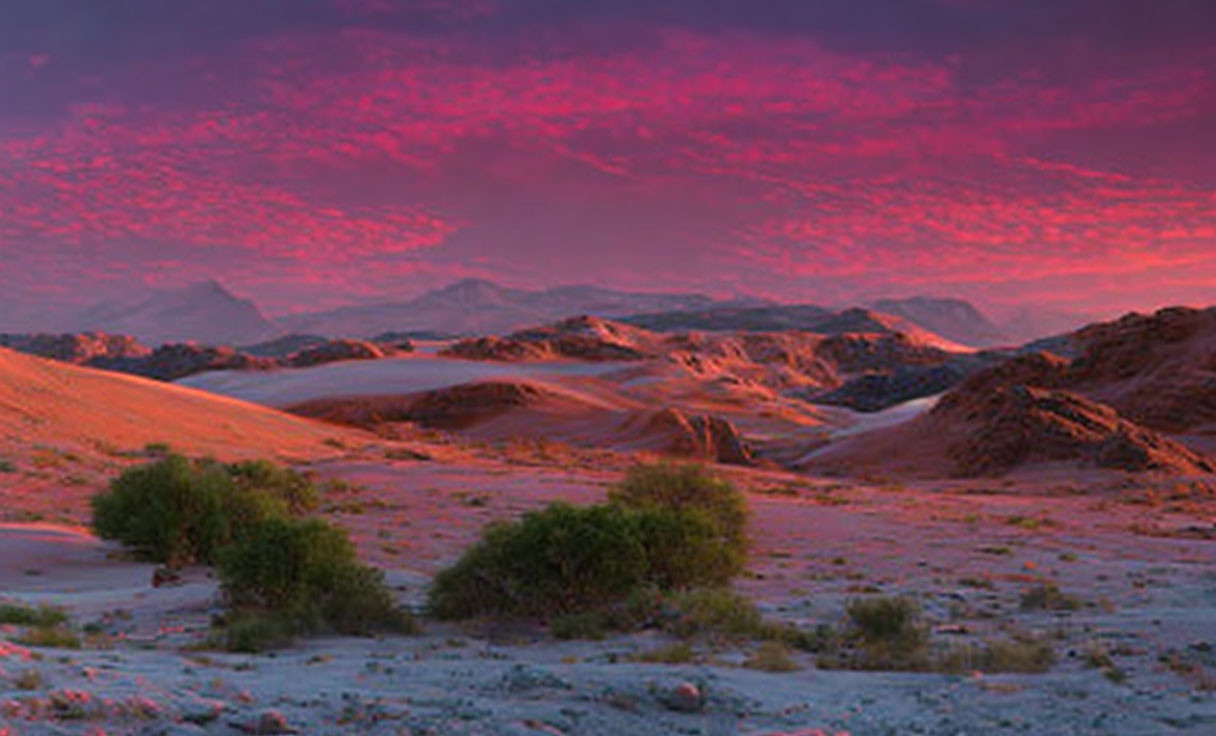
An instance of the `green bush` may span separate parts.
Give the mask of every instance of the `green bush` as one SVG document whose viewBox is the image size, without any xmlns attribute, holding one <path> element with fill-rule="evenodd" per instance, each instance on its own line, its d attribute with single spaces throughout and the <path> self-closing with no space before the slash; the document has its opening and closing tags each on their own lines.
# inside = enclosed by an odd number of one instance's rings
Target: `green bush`
<svg viewBox="0 0 1216 736">
<path fill-rule="evenodd" d="M 946 650 L 936 665 L 937 670 L 955 673 L 977 671 L 988 673 L 1040 673 L 1048 671 L 1055 662 L 1055 654 L 1050 644 L 1042 638 L 1021 634 L 1008 639 L 988 640 L 979 645 L 957 645 Z"/>
<path fill-rule="evenodd" d="M 673 612 L 666 628 L 672 633 L 683 638 L 705 635 L 735 639 L 760 638 L 767 630 L 761 613 L 749 599 L 727 589 L 702 589 L 679 594 L 671 601 Z"/>
<path fill-rule="evenodd" d="M 1020 608 L 1024 611 L 1046 610 L 1051 611 L 1073 611 L 1081 608 L 1083 604 L 1078 597 L 1062 592 L 1054 583 L 1044 583 L 1031 588 L 1023 592 L 1020 599 Z"/>
<path fill-rule="evenodd" d="M 227 464 L 170 454 L 151 463 L 128 470 L 113 482 L 109 491 L 93 498 L 94 526 L 101 536 L 121 541 L 146 558 L 171 564 L 194 562 L 216 565 L 229 608 L 218 635 L 225 646 L 238 651 L 257 651 L 288 642 L 293 635 L 324 631 L 362 635 L 377 631 L 411 632 L 416 627 L 410 614 L 396 606 L 379 570 L 360 564 L 346 533 L 322 520 L 299 518 L 317 506 L 318 494 L 307 477 L 262 460 Z"/>
<path fill-rule="evenodd" d="M 68 619 L 65 613 L 61 609 L 48 606 L 40 606 L 36 608 L 17 604 L 0 604 L 0 624 L 49 627 L 65 624 Z"/>
<path fill-rule="evenodd" d="M 846 612 L 852 624 L 863 639 L 868 642 L 888 641 L 908 637 L 915 629 L 914 622 L 918 612 L 916 604 L 908 598 L 875 597 L 851 600 L 847 605 Z"/>
<path fill-rule="evenodd" d="M 271 637 L 327 630 L 345 634 L 367 634 L 381 629 L 408 633 L 414 626 L 408 614 L 396 606 L 379 570 L 358 563 L 354 547 L 344 532 L 319 519 L 268 518 L 219 552 L 218 570 L 223 590 L 242 627 L 229 636 L 253 638 L 260 632 Z"/>
<path fill-rule="evenodd" d="M 458 562 L 437 576 L 430 592 L 430 609 L 439 618 L 460 619 L 484 614 L 534 616 L 557 615 L 583 612 L 627 596 L 644 584 L 648 567 L 637 515 L 615 506 L 576 507 L 557 502 L 540 511 L 525 514 L 518 522 L 493 524 L 486 529 L 483 539 L 465 552 Z"/>
<path fill-rule="evenodd" d="M 127 470 L 112 483 L 109 491 L 92 498 L 93 525 L 100 536 L 121 541 L 143 558 L 168 564 L 213 563 L 218 549 L 268 518 L 302 512 L 316 505 L 316 492 L 303 477 L 265 462 L 250 462 L 227 465 L 208 460 L 192 460 L 172 453 L 156 461 Z"/>
<path fill-rule="evenodd" d="M 728 548 L 742 552 L 746 546 L 746 529 L 748 514 L 745 497 L 731 483 L 715 475 L 702 465 L 661 463 L 635 466 L 628 471 L 625 478 L 609 493 L 609 502 L 628 508 L 642 510 L 694 511 L 703 514 L 713 526 L 717 535 Z"/>
<path fill-rule="evenodd" d="M 486 528 L 482 540 L 466 551 L 456 564 L 438 574 L 430 592 L 430 611 L 440 618 L 459 619 L 482 615 L 559 617 L 599 610 L 607 615 L 610 623 L 637 618 L 623 603 L 647 592 L 681 591 L 700 586 L 719 586 L 728 583 L 742 568 L 745 559 L 747 511 L 741 493 L 698 466 L 636 466 L 604 504 L 579 508 L 560 502 L 510 523 L 496 523 Z M 562 632 L 580 630 L 588 622 L 575 620 L 558 624 Z"/>
<path fill-rule="evenodd" d="M 308 476 L 265 460 L 251 460 L 234 463 L 225 466 L 237 487 L 243 491 L 266 493 L 284 503 L 289 513 L 299 515 L 315 510 L 319 504 L 319 495 L 317 489 Z"/>
<path fill-rule="evenodd" d="M 855 646 L 834 664 L 852 669 L 873 670 L 900 670 L 917 671 L 930 669 L 932 665 L 928 650 L 928 639 L 924 629 L 918 625 L 919 607 L 909 598 L 876 597 L 850 601 L 845 610 L 852 626 L 845 636 Z"/>
</svg>

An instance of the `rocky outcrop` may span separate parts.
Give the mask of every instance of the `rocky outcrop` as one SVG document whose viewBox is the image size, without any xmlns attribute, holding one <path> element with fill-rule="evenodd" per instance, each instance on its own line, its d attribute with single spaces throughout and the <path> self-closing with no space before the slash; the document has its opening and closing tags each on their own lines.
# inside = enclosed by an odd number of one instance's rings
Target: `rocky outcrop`
<svg viewBox="0 0 1216 736">
<path fill-rule="evenodd" d="M 1075 340 L 1083 346 L 1081 353 L 1070 365 L 1067 376 L 1070 385 L 1115 407 L 1126 417 L 1146 426 L 1169 432 L 1216 431 L 1216 308 L 1201 310 L 1174 306 L 1149 315 L 1132 314 L 1115 321 L 1090 326 L 1076 333 Z"/>
<path fill-rule="evenodd" d="M 458 385 L 419 394 L 414 397 L 403 418 L 426 427 L 449 430 L 459 430 L 508 411 L 536 404 L 546 397 L 546 392 L 533 385 L 515 382 L 481 382 Z"/>
<path fill-rule="evenodd" d="M 1088 465 L 1132 471 L 1160 471 L 1188 474 L 1209 473 L 1216 469 L 1209 459 L 1166 437 L 1121 418 L 1114 409 L 1068 391 L 1019 385 L 990 388 L 963 385 L 930 412 L 931 422 L 949 425 L 958 438 L 947 449 L 959 476 L 995 475 L 1026 464 L 1059 461 L 1079 461 Z"/>
<path fill-rule="evenodd" d="M 268 370 L 278 367 L 279 363 L 272 359 L 249 355 L 226 346 L 209 346 L 192 343 L 175 343 L 160 346 L 146 356 L 93 362 L 94 366 L 133 374 L 164 381 L 172 381 L 201 372 L 221 370 Z"/>
<path fill-rule="evenodd" d="M 472 360 L 506 362 L 540 361 L 554 358 L 552 352 L 542 345 L 494 337 L 482 337 L 462 340 L 440 351 L 440 356 Z"/>
<path fill-rule="evenodd" d="M 529 384 L 503 381 L 462 384 L 415 394 L 327 398 L 303 402 L 287 408 L 292 413 L 330 422 L 368 428 L 388 423 L 415 422 L 425 427 L 452 431 L 466 429 L 482 421 L 512 410 L 538 404 L 549 395 L 545 390 Z"/>
<path fill-rule="evenodd" d="M 374 360 L 386 357 L 386 351 L 374 343 L 359 340 L 335 339 L 303 349 L 287 357 L 284 362 L 291 367 L 301 368 L 348 360 Z"/>
<path fill-rule="evenodd" d="M 79 365 L 93 365 L 97 362 L 131 358 L 141 358 L 151 353 L 151 349 L 129 336 L 94 332 L 50 334 L 41 333 L 25 334 L 0 334 L 0 347 L 5 347 L 29 354 Z"/>
<path fill-rule="evenodd" d="M 670 438 L 662 449 L 667 453 L 714 462 L 742 465 L 754 465 L 755 458 L 751 450 L 732 423 L 715 415 L 689 414 L 670 407 L 655 412 L 646 417 L 642 433 Z"/>
<path fill-rule="evenodd" d="M 814 394 L 813 399 L 816 403 L 843 406 L 862 412 L 876 412 L 912 400 L 940 393 L 957 384 L 966 373 L 957 364 L 925 367 L 901 367 L 889 372 L 865 373 L 850 379 L 837 388 L 830 391 Z"/>
<path fill-rule="evenodd" d="M 440 352 L 442 356 L 478 360 L 517 362 L 566 359 L 589 361 L 634 361 L 652 357 L 653 353 L 643 349 L 642 345 L 653 341 L 653 337 L 637 328 L 592 317 L 583 316 L 562 321 L 548 326 L 516 332 L 504 337 L 485 337 L 461 341 Z"/>
<path fill-rule="evenodd" d="M 279 366 L 274 359 L 253 356 L 226 346 L 210 346 L 187 343 L 166 344 L 152 350 L 129 336 L 87 332 L 61 335 L 0 335 L 0 346 L 10 347 L 19 351 L 74 364 L 132 374 L 164 381 L 171 381 L 201 372 L 215 370 L 266 370 Z"/>
</svg>

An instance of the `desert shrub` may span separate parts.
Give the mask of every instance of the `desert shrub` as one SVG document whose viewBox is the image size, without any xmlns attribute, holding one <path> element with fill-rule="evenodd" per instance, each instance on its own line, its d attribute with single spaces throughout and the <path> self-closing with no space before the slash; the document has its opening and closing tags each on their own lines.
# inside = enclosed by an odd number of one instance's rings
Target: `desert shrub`
<svg viewBox="0 0 1216 736">
<path fill-rule="evenodd" d="M 299 515 L 315 510 L 319 504 L 319 495 L 317 489 L 308 476 L 292 469 L 283 467 L 266 460 L 249 460 L 230 464 L 225 466 L 237 487 L 245 491 L 266 493 L 284 503 L 289 513 Z"/>
<path fill-rule="evenodd" d="M 466 551 L 457 563 L 437 576 L 430 592 L 430 608 L 439 618 L 465 618 L 484 614 L 536 616 L 571 614 L 591 610 L 629 595 L 645 583 L 647 566 L 637 515 L 615 506 L 576 507 L 557 502 L 540 511 L 525 514 L 518 522 L 491 524 L 486 530 L 482 540 Z"/>
<path fill-rule="evenodd" d="M 60 609 L 48 606 L 33 607 L 16 604 L 1 604 L 0 609 L 0 624 L 49 627 L 65 624 L 68 620 L 66 614 Z"/>
<path fill-rule="evenodd" d="M 989 640 L 980 645 L 964 645 L 951 647 L 938 658 L 935 669 L 947 672 L 962 672 L 979 671 L 987 673 L 1041 673 L 1047 671 L 1055 661 L 1055 654 L 1050 644 L 1041 638 L 1024 635 L 1017 635 L 1009 639 Z"/>
<path fill-rule="evenodd" d="M 13 679 L 13 684 L 16 689 L 30 691 L 43 689 L 46 685 L 45 679 L 39 670 L 32 669 L 27 669 Z"/>
<path fill-rule="evenodd" d="M 728 589 L 703 589 L 677 594 L 671 602 L 672 611 L 666 628 L 672 633 L 683 638 L 706 635 L 715 637 L 733 639 L 760 638 L 765 632 L 765 623 L 759 611 L 750 600 Z"/>
<path fill-rule="evenodd" d="M 214 563 L 216 550 L 268 518 L 304 511 L 315 503 L 315 490 L 299 475 L 261 461 L 226 465 L 207 460 L 193 460 L 171 453 L 156 461 L 129 469 L 113 481 L 109 490 L 92 498 L 93 525 L 100 536 L 121 541 L 143 558 L 170 564 Z"/>
<path fill-rule="evenodd" d="M 821 666 L 868 670 L 925 670 L 931 667 L 925 631 L 917 622 L 920 611 L 913 600 L 902 597 L 876 597 L 852 600 L 847 604 L 846 611 L 850 625 L 834 645 L 835 651 L 821 659 Z"/>
<path fill-rule="evenodd" d="M 636 605 L 667 592 L 727 584 L 744 563 L 746 510 L 740 492 L 697 466 L 658 466 L 635 467 L 604 504 L 579 508 L 560 502 L 511 522 L 490 524 L 480 541 L 466 551 L 454 565 L 438 574 L 430 591 L 429 608 L 437 617 L 457 619 L 482 615 L 558 617 L 600 610 L 606 617 L 604 624 L 612 629 L 649 623 L 653 612 L 644 612 Z M 562 634 L 576 632 L 588 620 L 564 619 L 557 625 Z"/>
<path fill-rule="evenodd" d="M 229 627 L 230 646 L 234 638 L 242 644 L 263 637 L 272 640 L 293 634 L 327 630 L 345 634 L 366 634 L 380 630 L 407 632 L 414 626 L 409 614 L 396 606 L 379 570 L 358 563 L 354 548 L 344 532 L 322 520 L 278 517 L 267 519 L 218 553 L 218 572 L 226 598 L 235 613 L 236 631 Z"/>
<path fill-rule="evenodd" d="M 864 640 L 869 642 L 886 641 L 908 637 L 914 630 L 914 622 L 918 612 L 915 603 L 907 598 L 876 597 L 851 600 L 847 605 L 846 612 L 852 624 Z"/>
<path fill-rule="evenodd" d="M 719 529 L 704 512 L 696 509 L 681 510 L 662 508 L 647 508 L 633 511 L 638 521 L 640 537 L 648 567 L 647 579 L 662 590 L 680 590 L 703 586 L 720 586 L 728 584 L 742 569 L 745 561 L 744 551 L 722 535 Z"/>
<path fill-rule="evenodd" d="M 100 536 L 118 540 L 131 547 L 142 557 L 161 562 L 209 561 L 214 550 L 231 536 L 231 525 L 224 513 L 224 493 L 231 485 L 227 475 L 217 466 L 202 467 L 180 455 L 169 455 L 163 459 L 127 470 L 112 483 L 109 491 L 92 498 L 93 525 Z"/>
<path fill-rule="evenodd" d="M 250 653 L 258 653 L 285 646 L 290 643 L 296 632 L 293 622 L 287 617 L 279 614 L 247 611 L 231 614 L 223 619 L 223 625 L 218 629 L 209 644 L 235 652 Z"/>
<path fill-rule="evenodd" d="M 77 649 L 81 647 L 80 637 L 72 630 L 63 624 L 55 624 L 51 625 L 37 625 L 27 629 L 23 634 L 15 639 L 18 643 L 28 646 L 37 647 L 64 648 Z"/>
<path fill-rule="evenodd" d="M 1042 638 L 1029 636 L 1019 636 L 1012 639 L 992 641 L 987 644 L 984 658 L 979 670 L 993 672 L 1038 673 L 1047 671 L 1055 661 L 1055 653 L 1049 643 Z"/>
<path fill-rule="evenodd" d="M 697 659 L 697 654 L 693 647 L 687 642 L 676 642 L 638 653 L 634 658 L 637 661 L 646 663 L 667 664 L 685 664 L 693 662 Z"/>
<path fill-rule="evenodd" d="M 792 672 L 801 668 L 792 658 L 790 649 L 785 643 L 778 641 L 767 641 L 760 644 L 754 652 L 744 661 L 743 666 L 749 668 L 769 672 Z"/>
<path fill-rule="evenodd" d="M 746 556 L 746 527 L 748 515 L 744 497 L 732 484 L 714 475 L 703 466 L 691 464 L 676 464 L 635 465 L 609 494 L 609 503 L 639 512 L 652 582 L 663 589 L 684 589 L 701 586 L 722 586 L 742 571 Z"/>
<path fill-rule="evenodd" d="M 609 502 L 629 508 L 643 510 L 696 511 L 706 516 L 725 546 L 742 553 L 746 546 L 747 505 L 744 496 L 729 482 L 715 475 L 703 465 L 658 463 L 634 466 L 609 494 Z"/>
<path fill-rule="evenodd" d="M 594 610 L 583 612 L 559 615 L 549 622 L 549 631 L 555 638 L 563 640 L 577 639 L 592 640 L 602 640 L 609 631 L 617 628 L 610 615 L 606 611 Z"/>
<path fill-rule="evenodd" d="M 1082 605 L 1081 600 L 1075 596 L 1062 592 L 1055 584 L 1047 583 L 1030 588 L 1023 592 L 1020 599 L 1020 608 L 1024 611 L 1046 610 L 1051 611 L 1070 611 L 1079 609 Z"/>
</svg>

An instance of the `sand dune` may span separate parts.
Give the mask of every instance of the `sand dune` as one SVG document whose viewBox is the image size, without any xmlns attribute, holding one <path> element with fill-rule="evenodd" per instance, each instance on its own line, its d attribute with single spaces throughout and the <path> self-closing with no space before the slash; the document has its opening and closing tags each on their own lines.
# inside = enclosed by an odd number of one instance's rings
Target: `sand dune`
<svg viewBox="0 0 1216 736">
<path fill-rule="evenodd" d="M 224 457 L 273 456 L 306 458 L 334 454 L 325 441 L 343 437 L 354 440 L 365 436 L 352 430 L 344 430 L 227 397 L 135 377 L 69 365 L 0 349 L 0 446 L 9 454 L 42 445 L 85 451 L 138 449 L 151 442 L 168 442 L 186 452 Z"/>
</svg>

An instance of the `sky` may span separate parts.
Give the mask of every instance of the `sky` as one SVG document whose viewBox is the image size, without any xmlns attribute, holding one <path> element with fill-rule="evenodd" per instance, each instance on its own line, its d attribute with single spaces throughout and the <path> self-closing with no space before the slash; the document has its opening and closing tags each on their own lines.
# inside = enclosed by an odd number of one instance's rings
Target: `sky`
<svg viewBox="0 0 1216 736">
<path fill-rule="evenodd" d="M 82 303 L 214 277 L 274 314 L 410 295 L 469 276 L 525 287 L 585 282 L 617 288 L 759 295 L 794 302 L 837 303 L 915 294 L 957 295 L 995 309 L 1021 303 L 1103 312 L 1175 303 L 1216 304 L 1216 3 L 1204 0 L 173 0 L 0 0 L 0 300 L 38 305 Z"/>
</svg>

